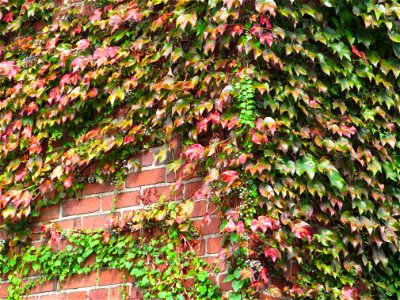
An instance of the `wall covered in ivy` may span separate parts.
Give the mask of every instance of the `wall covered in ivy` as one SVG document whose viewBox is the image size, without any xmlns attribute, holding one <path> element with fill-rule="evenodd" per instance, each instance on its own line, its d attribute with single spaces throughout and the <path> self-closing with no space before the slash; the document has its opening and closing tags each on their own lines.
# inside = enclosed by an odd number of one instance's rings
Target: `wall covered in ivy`
<svg viewBox="0 0 400 300">
<path fill-rule="evenodd" d="M 177 299 L 254 299 L 264 294 L 281 299 L 393 299 L 398 293 L 400 282 L 399 247 L 400 144 L 399 140 L 400 6 L 399 1 L 357 0 L 276 1 L 272 0 L 162 0 L 40 1 L 0 0 L 0 204 L 2 236 L 0 270 L 3 279 L 8 281 L 8 298 L 18 298 L 32 287 L 22 279 L 33 274 L 58 282 L 80 273 L 115 268 L 123 269 L 134 279 L 144 298 Z M 88 185 L 107 188 L 106 182 L 113 183 L 112 189 L 103 191 L 113 195 L 103 229 L 88 231 L 82 218 L 81 228 L 65 232 L 53 223 L 41 223 L 40 233 L 49 240 L 49 247 L 30 247 L 37 231 L 34 226 L 53 205 L 60 207 L 56 221 L 87 209 L 102 213 L 104 197 L 85 197 Z M 141 209 L 146 205 L 145 185 L 131 186 L 132 175 L 144 180 L 156 180 L 160 174 L 151 174 L 137 155 L 150 149 L 158 149 L 151 166 L 166 172 L 161 182 L 163 196 L 147 208 L 123 214 L 119 205 L 136 197 L 118 201 L 118 192 L 140 192 Z M 213 254 L 227 275 L 215 283 L 229 285 L 232 290 L 220 292 L 209 278 L 209 267 L 195 254 L 199 236 L 198 229 L 220 240 L 221 249 Z M 196 178 L 197 185 L 195 195 L 185 195 L 186 185 Z M 207 209 L 191 220 L 199 201 L 207 202 Z M 52 249 L 60 240 L 69 241 L 62 249 Z M 164 280 L 156 281 L 158 274 L 167 274 Z"/>
</svg>

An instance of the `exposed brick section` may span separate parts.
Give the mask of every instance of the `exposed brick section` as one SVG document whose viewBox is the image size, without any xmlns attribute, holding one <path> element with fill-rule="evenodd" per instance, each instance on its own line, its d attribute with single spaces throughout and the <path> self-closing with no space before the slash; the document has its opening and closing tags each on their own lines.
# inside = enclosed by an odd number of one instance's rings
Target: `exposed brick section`
<svg viewBox="0 0 400 300">
<path fill-rule="evenodd" d="M 216 234 L 220 232 L 220 227 L 221 223 L 219 219 L 215 216 L 211 216 L 211 221 L 209 225 L 201 220 L 195 221 L 193 223 L 196 228 L 204 235 L 212 234 Z"/>
<path fill-rule="evenodd" d="M 73 219 L 69 219 L 57 222 L 57 225 L 62 229 L 69 230 L 67 229 L 73 230 L 77 230 L 81 229 L 81 218 L 75 218 Z"/>
<path fill-rule="evenodd" d="M 171 190 L 171 186 L 164 186 L 160 187 L 153 187 L 144 189 L 143 194 L 142 200 L 144 205 L 146 205 L 158 202 L 161 196 L 165 196 L 165 200 L 167 201 L 172 200 L 181 200 L 182 198 L 182 190 L 178 190 L 175 194 Z"/>
<path fill-rule="evenodd" d="M 132 282 L 133 278 L 125 271 L 121 271 L 114 269 L 110 270 L 104 270 L 100 271 L 99 276 L 99 284 L 100 286 L 107 285 L 120 284 L 126 282 Z"/>
<path fill-rule="evenodd" d="M 48 281 L 41 284 L 38 283 L 35 287 L 31 289 L 30 293 L 33 294 L 48 292 L 56 290 L 56 283 L 53 279 L 53 281 Z"/>
<path fill-rule="evenodd" d="M 67 298 L 68 296 L 68 300 L 78 300 L 87 299 L 87 291 L 83 291 L 81 292 L 72 292 L 68 293 Z"/>
<path fill-rule="evenodd" d="M 59 207 L 58 205 L 54 205 L 54 206 L 45 207 L 40 210 L 40 215 L 38 219 L 34 220 L 34 222 L 42 222 L 57 219 L 59 216 Z"/>
<path fill-rule="evenodd" d="M 160 183 L 165 182 L 165 167 L 160 167 L 162 168 L 158 168 L 150 170 L 146 170 L 139 173 L 135 173 L 128 175 L 127 179 L 126 180 L 126 185 L 128 188 L 137 187 L 148 185 L 151 185 Z"/>
<path fill-rule="evenodd" d="M 89 274 L 82 274 L 76 275 L 69 277 L 63 282 L 59 283 L 58 288 L 65 289 L 72 289 L 86 287 L 95 286 L 96 284 L 97 275 L 96 272 L 93 272 Z"/>
<path fill-rule="evenodd" d="M 108 299 L 108 289 L 104 288 L 102 289 L 97 289 L 89 291 L 89 300 L 101 300 Z"/>
<path fill-rule="evenodd" d="M 135 156 L 135 159 L 139 160 L 143 168 L 144 167 L 151 166 L 153 163 L 153 153 L 150 151 L 142 153 L 141 153 Z"/>
<path fill-rule="evenodd" d="M 204 216 L 207 212 L 207 201 L 198 201 L 194 203 L 193 211 L 192 212 L 191 217 L 200 217 Z"/>
<path fill-rule="evenodd" d="M 0 298 L 7 298 L 8 292 L 8 288 L 9 284 L 7 283 L 0 283 Z"/>
<path fill-rule="evenodd" d="M 128 286 L 124 286 L 126 287 L 110 288 L 109 293 L 109 299 L 116 300 L 123 300 L 122 293 L 123 293 L 129 297 L 130 293 L 130 287 Z M 130 299 L 132 299 L 131 297 Z"/>
<path fill-rule="evenodd" d="M 119 194 L 117 196 L 116 208 L 122 208 L 134 206 L 138 206 L 140 203 L 140 191 L 135 191 L 131 192 L 127 192 Z M 102 209 L 103 211 L 107 211 L 111 210 L 111 209 L 114 204 L 114 195 L 110 196 L 104 196 L 102 199 Z"/>
<path fill-rule="evenodd" d="M 69 216 L 82 214 L 95 212 L 99 210 L 100 208 L 100 200 L 97 196 L 96 198 L 90 198 L 84 199 L 77 201 L 67 201 L 63 203 L 62 204 L 62 212 L 63 216 Z"/>
<path fill-rule="evenodd" d="M 108 221 L 110 218 L 110 216 L 106 214 L 103 215 L 91 216 L 90 216 L 83 218 L 82 223 L 82 229 L 89 230 L 97 229 L 106 227 L 106 225 Z"/>
<path fill-rule="evenodd" d="M 207 253 L 212 254 L 218 253 L 222 246 L 222 237 L 217 237 L 213 238 L 208 238 L 207 243 Z"/>
<path fill-rule="evenodd" d="M 184 195 L 185 199 L 189 199 L 193 197 L 195 193 L 199 190 L 202 185 L 202 181 L 195 181 L 197 182 L 193 182 L 186 184 L 185 185 L 185 191 Z"/>
<path fill-rule="evenodd" d="M 99 193 L 111 192 L 115 190 L 115 186 L 110 184 L 111 183 L 106 183 L 102 184 L 98 183 L 94 183 L 92 184 L 87 184 L 84 189 L 83 192 L 84 195 L 101 194 Z"/>
<path fill-rule="evenodd" d="M 174 172 L 167 175 L 165 162 L 157 163 L 153 159 L 156 151 L 143 153 L 136 156 L 144 168 L 141 172 L 129 174 L 124 186 L 118 187 L 116 206 L 117 211 L 112 214 L 127 215 L 133 210 L 140 209 L 159 200 L 160 196 L 164 195 L 167 201 L 178 201 L 189 199 L 195 200 L 193 212 L 190 217 L 194 220 L 194 225 L 201 231 L 201 236 L 193 246 L 194 251 L 207 262 L 211 264 L 218 262 L 217 257 L 222 244 L 222 238 L 218 235 L 221 222 L 214 214 L 215 205 L 205 199 L 194 199 L 195 193 L 201 188 L 203 179 L 198 177 L 184 177 L 179 190 L 171 193 L 176 178 Z M 107 226 L 114 203 L 114 194 L 115 186 L 108 183 L 102 184 L 86 184 L 79 200 L 72 199 L 41 210 L 41 217 L 36 219 L 32 227 L 34 240 L 32 244 L 36 247 L 48 244 L 47 240 L 42 239 L 39 229 L 42 223 L 50 221 L 55 223 L 62 229 L 76 230 L 83 229 L 87 230 L 103 228 Z M 63 282 L 55 281 L 47 282 L 34 288 L 30 296 L 25 298 L 32 300 L 84 300 L 95 299 L 114 300 L 123 299 L 121 295 L 121 289 L 125 290 L 124 294 L 131 300 L 143 300 L 139 289 L 135 288 L 133 279 L 126 271 L 112 270 L 101 270 L 88 274 L 76 275 L 68 278 Z M 227 267 L 223 262 L 219 262 L 222 274 L 213 274 L 210 268 L 210 279 L 225 290 L 229 290 L 231 285 L 223 282 Z M 7 298 L 7 283 L 0 283 L 0 298 Z M 68 244 L 68 240 L 62 239 L 57 245 L 53 245 L 54 249 L 64 249 Z M 203 217 L 208 213 L 212 215 L 210 224 L 203 223 Z M 92 255 L 83 265 L 94 262 L 96 256 Z M 93 174 L 95 167 L 87 168 L 87 175 Z M 37 276 L 33 271 L 30 276 Z M 295 272 L 295 265 L 291 270 Z M 175 156 L 179 156 L 179 152 Z"/>
</svg>

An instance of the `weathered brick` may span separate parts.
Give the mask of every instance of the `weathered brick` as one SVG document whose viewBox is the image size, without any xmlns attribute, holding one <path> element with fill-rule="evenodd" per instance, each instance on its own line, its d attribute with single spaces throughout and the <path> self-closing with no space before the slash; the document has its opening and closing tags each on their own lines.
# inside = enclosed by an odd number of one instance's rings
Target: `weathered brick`
<svg viewBox="0 0 400 300">
<path fill-rule="evenodd" d="M 161 183 L 165 182 L 165 168 L 157 168 L 155 169 L 147 170 L 137 173 L 135 173 L 129 174 L 126 180 L 126 185 L 128 188 L 154 184 Z"/>
<path fill-rule="evenodd" d="M 51 220 L 58 219 L 59 215 L 59 205 L 51 205 L 53 206 L 45 207 L 40 209 L 40 215 L 39 217 L 34 219 L 33 221 L 34 223 L 39 222 L 43 222 Z"/>
<path fill-rule="evenodd" d="M 86 287 L 95 286 L 96 284 L 97 275 L 95 271 L 91 273 L 87 274 L 79 274 L 68 277 L 67 278 L 64 282 L 60 282 L 58 288 L 61 289 L 70 289 Z"/>
<path fill-rule="evenodd" d="M 164 186 L 160 187 L 153 187 L 145 189 L 144 188 L 142 200 L 144 205 L 147 205 L 152 203 L 159 202 L 158 201 L 162 195 L 165 196 L 165 200 L 167 201 L 172 200 L 181 200 L 182 198 L 182 191 L 181 189 L 174 193 L 171 190 L 171 186 Z"/>
<path fill-rule="evenodd" d="M 192 218 L 197 217 L 202 217 L 206 214 L 207 202 L 205 201 L 198 201 L 194 203 L 194 205 L 193 210 L 191 216 Z"/>
<path fill-rule="evenodd" d="M 39 300 L 56 300 L 54 299 L 61 300 L 67 300 L 67 294 L 64 292 L 60 292 L 62 293 L 58 293 L 47 295 L 41 295 L 39 298 Z"/>
<path fill-rule="evenodd" d="M 72 292 L 68 293 L 68 300 L 86 300 L 87 298 L 87 291 L 81 291 L 79 292 Z"/>
<path fill-rule="evenodd" d="M 60 221 L 58 221 L 57 224 L 61 229 L 70 230 L 80 230 L 81 228 L 81 218 L 73 218 L 75 219 L 71 219 Z"/>
<path fill-rule="evenodd" d="M 208 238 L 207 241 L 207 253 L 211 254 L 218 253 L 220 250 L 222 246 L 222 237 L 216 237 L 214 238 Z"/>
<path fill-rule="evenodd" d="M 112 300 L 123 300 L 122 294 L 124 294 L 128 296 L 128 300 L 132 298 L 129 298 L 130 292 L 130 286 L 127 285 L 127 286 L 122 287 L 110 288 L 109 293 L 109 299 Z"/>
<path fill-rule="evenodd" d="M 101 300 L 108 299 L 108 289 L 106 288 L 101 288 L 103 289 L 98 289 L 90 290 L 89 293 L 89 300 Z"/>
<path fill-rule="evenodd" d="M 143 298 L 141 293 L 140 290 L 135 287 L 133 287 L 131 288 L 130 299 L 133 300 L 142 300 Z"/>
<path fill-rule="evenodd" d="M 0 283 L 0 298 L 7 298 L 8 294 L 8 290 L 9 284 L 7 283 Z"/>
<path fill-rule="evenodd" d="M 206 224 L 201 220 L 194 221 L 193 224 L 201 234 L 205 235 L 210 234 L 215 234 L 220 232 L 220 227 L 221 223 L 219 219 L 215 216 L 213 216 L 212 215 L 210 224 Z"/>
<path fill-rule="evenodd" d="M 136 155 L 135 156 L 134 158 L 138 160 L 140 160 L 139 161 L 143 167 L 150 166 L 153 164 L 153 153 L 150 151 L 146 151 L 148 152 L 143 152 Z"/>
<path fill-rule="evenodd" d="M 115 186 L 110 184 L 111 183 L 102 183 L 104 184 L 96 183 L 92 183 L 90 184 L 86 184 L 84 189 L 83 192 L 84 195 L 101 194 L 99 193 L 111 192 L 115 190 Z"/>
<path fill-rule="evenodd" d="M 82 214 L 86 213 L 90 213 L 94 212 L 99 211 L 100 207 L 100 200 L 97 196 L 93 198 L 89 198 L 76 201 L 68 201 L 63 203 L 62 206 L 63 216 L 69 216 Z"/>
<path fill-rule="evenodd" d="M 117 195 L 116 209 L 117 208 L 123 208 L 127 207 L 136 206 L 140 204 L 140 192 L 138 191 L 134 191 L 132 192 L 122 193 Z M 107 211 L 111 210 L 111 209 L 114 204 L 114 197 L 113 195 L 111 196 L 106 196 L 102 197 L 102 209 L 103 211 Z"/>
<path fill-rule="evenodd" d="M 196 192 L 200 189 L 203 183 L 201 182 L 203 181 L 195 181 L 197 182 L 192 182 L 185 184 L 185 190 L 184 197 L 185 199 L 189 199 L 193 197 Z"/>
<path fill-rule="evenodd" d="M 101 270 L 99 274 L 99 284 L 100 286 L 105 285 L 119 284 L 132 282 L 133 278 L 129 275 L 127 271 L 114 269 L 111 269 L 107 270 Z"/>
<path fill-rule="evenodd" d="M 232 290 L 232 287 L 231 282 L 224 282 L 224 281 L 227 276 L 226 274 L 222 274 L 217 277 L 217 279 L 218 285 L 222 291 L 227 291 Z"/>
<path fill-rule="evenodd" d="M 106 227 L 107 224 L 110 218 L 111 217 L 107 214 L 103 214 L 105 215 L 92 216 L 83 218 L 82 223 L 82 229 L 89 230 L 94 229 L 98 229 Z"/>
<path fill-rule="evenodd" d="M 30 291 L 31 294 L 37 294 L 42 293 L 55 291 L 57 286 L 55 281 L 53 280 L 49 281 L 48 281 L 41 283 L 37 283 Z"/>
<path fill-rule="evenodd" d="M 198 239 L 200 240 L 196 240 L 196 245 L 194 246 L 194 250 L 197 256 L 201 256 L 205 255 L 206 245 L 206 241 L 203 239 Z"/>
</svg>

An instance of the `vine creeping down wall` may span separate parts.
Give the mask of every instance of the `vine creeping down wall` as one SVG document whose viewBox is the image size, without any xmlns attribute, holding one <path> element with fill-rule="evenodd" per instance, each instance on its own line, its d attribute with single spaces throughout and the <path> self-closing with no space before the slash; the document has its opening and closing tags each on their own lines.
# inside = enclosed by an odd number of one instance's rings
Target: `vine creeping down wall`
<svg viewBox="0 0 400 300">
<path fill-rule="evenodd" d="M 400 275 L 399 252 L 400 144 L 399 140 L 400 6 L 399 1 L 351 0 L 276 1 L 272 0 L 163 0 L 39 1 L 0 0 L 0 209 L 2 218 L 1 275 L 10 284 L 7 297 L 16 298 L 28 292 L 30 284 L 24 278 L 35 275 L 60 282 L 74 274 L 108 268 L 123 269 L 133 277 L 144 298 L 189 299 L 254 299 L 265 293 L 274 298 L 324 299 L 391 299 L 399 295 Z M 29 248 L 35 233 L 32 226 L 49 206 L 60 205 L 62 219 L 65 211 L 84 210 L 90 198 L 74 203 L 69 202 L 91 186 L 113 181 L 115 194 L 121 188 L 131 188 L 129 181 L 135 173 L 151 179 L 137 154 L 157 147 L 154 164 L 160 165 L 175 177 L 160 194 L 177 196 L 192 178 L 202 178 L 194 196 L 168 201 L 163 196 L 155 206 L 122 214 L 117 202 L 111 205 L 105 229 L 86 231 L 84 218 L 80 230 L 64 232 L 52 223 L 42 224 L 41 233 L 49 238 L 50 247 Z M 221 249 L 215 255 L 226 276 L 216 278 L 217 284 L 228 283 L 232 290 L 221 293 L 209 280 L 207 268 L 195 254 L 196 228 L 222 234 Z M 208 210 L 201 213 L 193 223 L 190 219 L 195 201 L 206 199 Z M 69 241 L 61 250 L 51 249 L 60 240 Z M 167 274 L 161 282 L 154 279 L 161 274 Z M 104 198 L 100 196 L 98 203 L 101 212 Z M 141 202 L 146 198 L 141 188 Z"/>
</svg>

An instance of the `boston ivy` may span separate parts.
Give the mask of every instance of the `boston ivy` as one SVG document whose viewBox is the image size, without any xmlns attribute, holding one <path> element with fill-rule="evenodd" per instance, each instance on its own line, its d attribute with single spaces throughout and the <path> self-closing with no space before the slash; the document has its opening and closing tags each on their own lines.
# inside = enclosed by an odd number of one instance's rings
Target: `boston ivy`
<svg viewBox="0 0 400 300">
<path fill-rule="evenodd" d="M 227 237 L 225 250 L 219 255 L 230 262 L 233 285 L 232 299 L 250 297 L 267 288 L 271 294 L 298 298 L 385 299 L 394 297 L 399 289 L 400 281 L 398 262 L 400 144 L 399 140 L 400 6 L 398 1 L 349 0 L 283 1 L 265 0 L 153 1 L 100 1 L 56 7 L 52 1 L 2 0 L 0 11 L 1 52 L 0 73 L 1 190 L 0 207 L 5 226 L 11 233 L 18 230 L 18 240 L 24 240 L 24 222 L 39 212 L 41 207 L 71 196 L 82 188 L 85 181 L 85 168 L 97 162 L 97 180 L 134 170 L 138 164 L 132 157 L 137 152 L 155 146 L 164 146 L 158 157 L 162 161 L 171 149 L 183 148 L 183 154 L 170 164 L 170 171 L 177 171 L 177 189 L 183 179 L 197 172 L 204 176 L 203 186 L 196 196 L 212 199 L 224 221 L 221 229 Z M 283 291 L 269 285 L 272 277 L 280 277 L 285 286 Z M 296 275 L 288 272 L 288 260 L 298 265 L 299 271 Z"/>
</svg>

